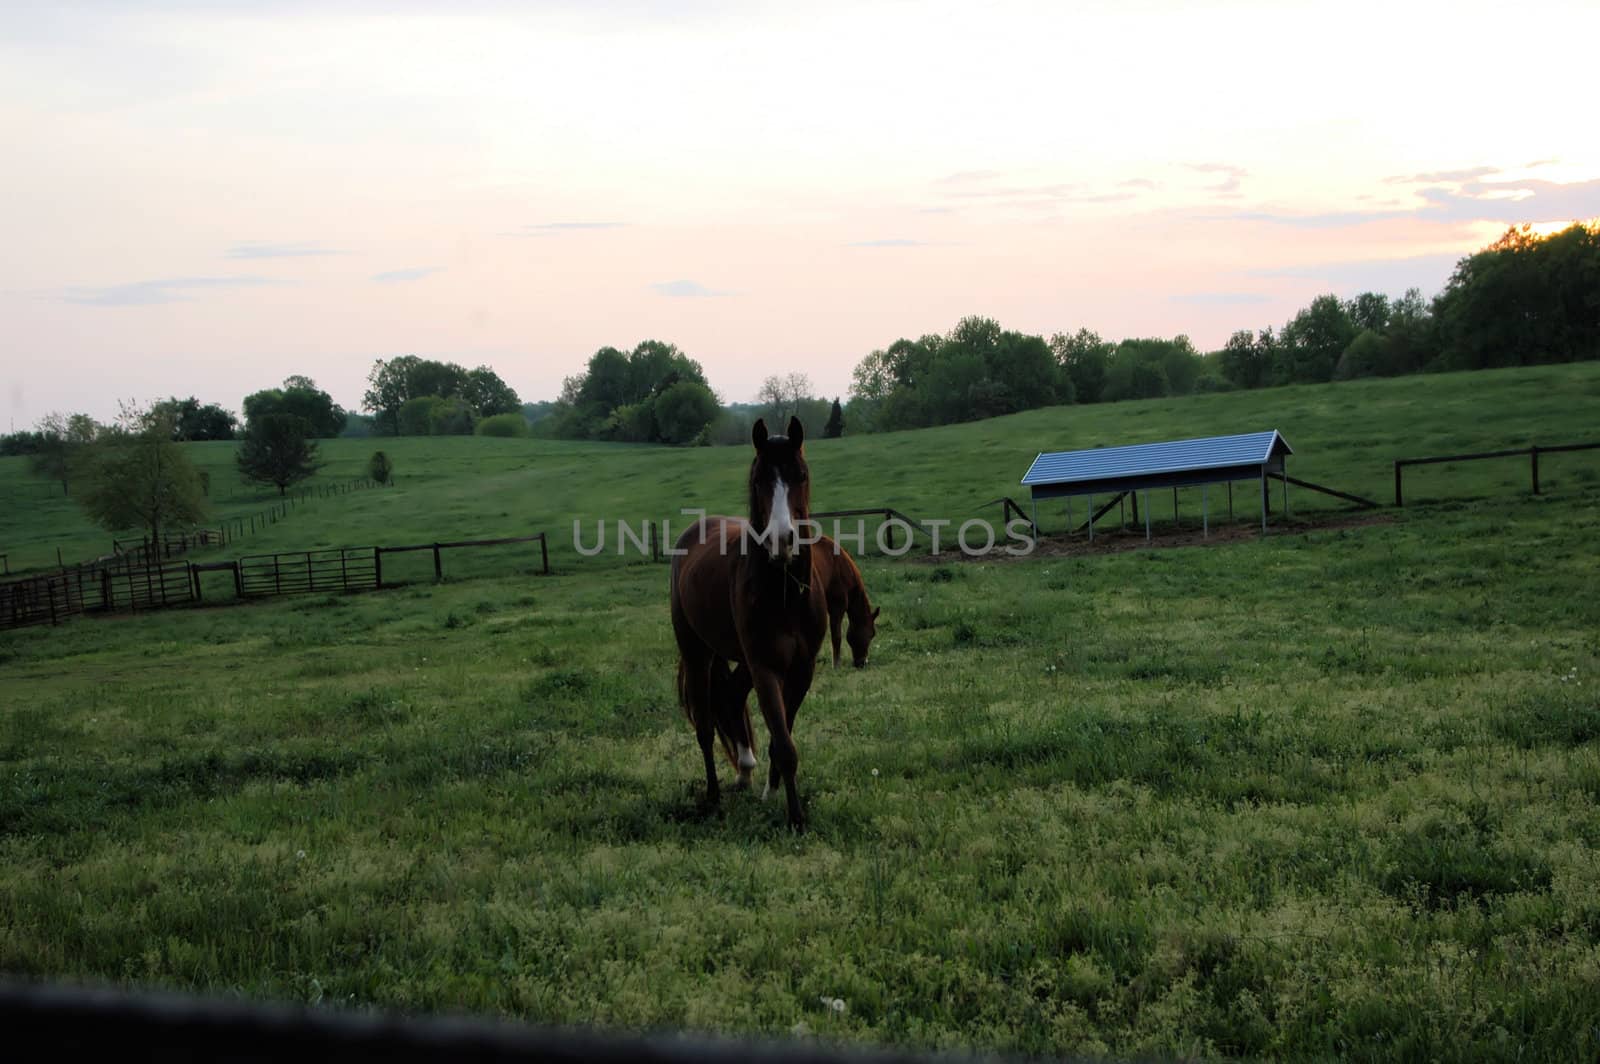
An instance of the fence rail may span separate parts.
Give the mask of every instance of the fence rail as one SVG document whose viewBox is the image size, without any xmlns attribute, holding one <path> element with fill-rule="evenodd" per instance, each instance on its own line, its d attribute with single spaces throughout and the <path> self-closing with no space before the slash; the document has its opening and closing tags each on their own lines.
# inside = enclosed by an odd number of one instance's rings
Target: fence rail
<svg viewBox="0 0 1600 1064">
<path fill-rule="evenodd" d="M 1530 464 L 1532 494 L 1541 494 L 1539 467 L 1540 454 L 1547 454 L 1600 449 L 1600 442 L 1587 443 L 1555 445 L 1534 445 L 1530 447 L 1471 453 L 1398 459 L 1393 462 L 1395 500 L 1394 506 L 1403 507 L 1403 468 L 1410 466 L 1529 456 Z"/>
</svg>

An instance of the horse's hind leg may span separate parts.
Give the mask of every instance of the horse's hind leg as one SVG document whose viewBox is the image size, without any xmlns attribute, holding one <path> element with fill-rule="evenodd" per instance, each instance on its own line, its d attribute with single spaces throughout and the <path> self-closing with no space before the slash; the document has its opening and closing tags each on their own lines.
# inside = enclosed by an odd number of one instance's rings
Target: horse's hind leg
<svg viewBox="0 0 1600 1064">
<path fill-rule="evenodd" d="M 798 754 L 788 727 L 788 714 L 785 707 L 783 677 L 778 671 L 762 667 L 751 667 L 753 684 L 770 737 L 769 791 L 774 787 L 777 779 L 782 778 L 787 802 L 788 822 L 791 828 L 801 831 L 804 827 L 804 817 L 799 800 L 796 781 Z"/>
<path fill-rule="evenodd" d="M 713 806 L 721 801 L 713 751 L 717 718 L 713 701 L 713 668 L 717 666 L 709 657 L 684 653 L 679 666 L 683 670 L 682 691 L 686 710 L 695 729 L 697 740 L 702 752 L 707 786 L 707 802 Z"/>
</svg>

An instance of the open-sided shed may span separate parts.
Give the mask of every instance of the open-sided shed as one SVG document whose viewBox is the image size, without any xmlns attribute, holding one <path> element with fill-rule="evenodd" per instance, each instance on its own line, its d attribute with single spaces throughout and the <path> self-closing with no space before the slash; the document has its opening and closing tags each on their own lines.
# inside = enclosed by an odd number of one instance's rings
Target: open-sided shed
<svg viewBox="0 0 1600 1064">
<path fill-rule="evenodd" d="M 1036 528 L 1038 501 L 1059 498 L 1088 497 L 1090 513 L 1089 532 L 1093 538 L 1094 494 L 1114 496 L 1101 512 L 1125 494 L 1167 487 L 1198 486 L 1259 478 L 1262 504 L 1262 529 L 1266 529 L 1269 475 L 1277 475 L 1284 483 L 1284 510 L 1288 511 L 1286 457 L 1294 452 L 1276 429 L 1262 432 L 1063 452 L 1041 452 L 1020 482 L 1031 490 Z M 1208 530 L 1209 521 L 1206 497 L 1202 490 L 1202 517 Z M 1145 529 L 1149 537 L 1150 508 L 1145 495 Z"/>
</svg>

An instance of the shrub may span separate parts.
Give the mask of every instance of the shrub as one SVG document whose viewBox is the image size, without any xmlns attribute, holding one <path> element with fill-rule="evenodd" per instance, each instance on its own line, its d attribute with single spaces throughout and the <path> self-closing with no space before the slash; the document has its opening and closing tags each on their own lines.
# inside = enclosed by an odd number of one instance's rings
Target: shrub
<svg viewBox="0 0 1600 1064">
<path fill-rule="evenodd" d="M 476 433 L 482 436 L 508 438 L 522 438 L 530 435 L 529 425 L 525 417 L 519 412 L 494 415 L 484 419 L 477 424 Z"/>
</svg>

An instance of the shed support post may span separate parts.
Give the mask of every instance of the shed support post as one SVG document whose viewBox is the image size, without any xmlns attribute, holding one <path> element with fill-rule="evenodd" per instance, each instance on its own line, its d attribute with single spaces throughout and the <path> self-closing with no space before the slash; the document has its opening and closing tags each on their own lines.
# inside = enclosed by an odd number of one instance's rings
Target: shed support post
<svg viewBox="0 0 1600 1064">
<path fill-rule="evenodd" d="M 1087 496 L 1088 506 L 1088 538 L 1092 544 L 1094 537 L 1094 507 L 1093 494 Z"/>
<path fill-rule="evenodd" d="M 1208 538 L 1209 532 L 1208 503 L 1208 488 L 1202 485 L 1202 510 L 1203 532 L 1203 538 Z"/>
<path fill-rule="evenodd" d="M 1139 493 L 1137 490 L 1132 493 L 1132 518 L 1136 526 L 1140 520 L 1140 508 Z M 1146 498 L 1146 512 L 1148 515 L 1148 501 Z"/>
<path fill-rule="evenodd" d="M 1283 491 L 1283 516 L 1287 520 L 1290 515 L 1288 490 L 1289 486 L 1287 475 L 1286 462 L 1286 457 L 1282 462 L 1280 473 L 1282 477 Z"/>
<path fill-rule="evenodd" d="M 1144 519 L 1147 543 L 1151 543 L 1151 533 L 1150 510 L 1148 499 L 1146 496 L 1145 504 Z M 1135 518 L 1137 521 L 1137 503 L 1138 497 L 1135 493 Z"/>
<path fill-rule="evenodd" d="M 1038 516 L 1037 497 L 1034 497 L 1031 502 L 1033 524 L 1036 537 L 1039 533 Z"/>
<path fill-rule="evenodd" d="M 1232 480 L 1227 481 L 1228 509 L 1229 521 L 1231 525 L 1234 518 L 1233 496 L 1232 487 Z"/>
<path fill-rule="evenodd" d="M 1069 535 L 1072 530 L 1072 519 L 1071 496 L 1067 496 L 1065 502 L 1066 509 L 1067 531 Z"/>
<path fill-rule="evenodd" d="M 1263 464 L 1261 468 L 1260 479 L 1261 501 L 1262 508 L 1261 513 L 1261 520 L 1262 534 L 1265 535 L 1267 531 L 1267 519 L 1269 491 L 1266 468 Z"/>
<path fill-rule="evenodd" d="M 1175 528 L 1180 527 L 1179 522 L 1178 489 L 1175 485 L 1173 488 L 1173 504 L 1174 522 Z"/>
<path fill-rule="evenodd" d="M 1127 517 L 1126 494 L 1119 498 L 1119 510 L 1120 524 L 1123 531 L 1127 530 Z"/>
</svg>

